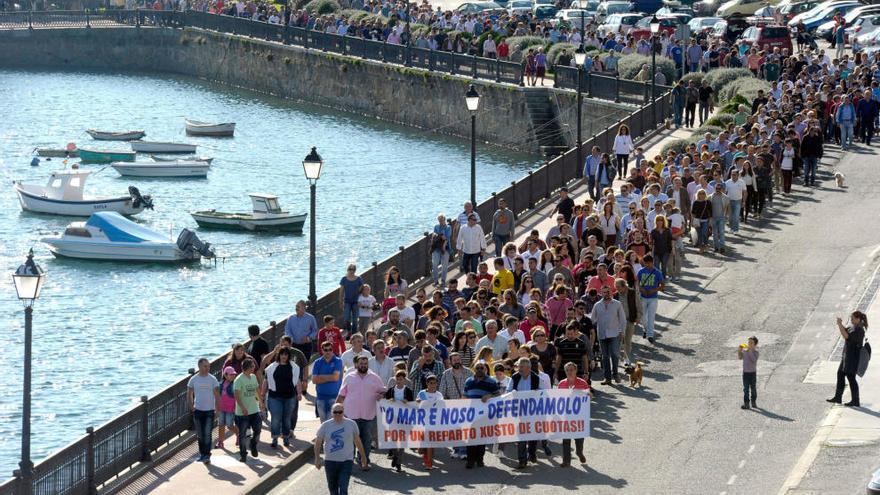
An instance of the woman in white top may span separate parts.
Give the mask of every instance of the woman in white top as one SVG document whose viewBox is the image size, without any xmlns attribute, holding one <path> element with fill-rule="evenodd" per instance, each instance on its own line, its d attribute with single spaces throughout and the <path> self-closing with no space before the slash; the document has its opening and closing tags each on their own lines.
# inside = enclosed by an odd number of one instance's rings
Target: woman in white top
<svg viewBox="0 0 880 495">
<path fill-rule="evenodd" d="M 794 161 L 796 157 L 796 151 L 793 146 L 793 141 L 790 139 L 785 139 L 785 146 L 782 153 L 782 160 L 780 166 L 783 177 L 783 194 L 787 196 L 791 191 L 792 180 L 794 164 Z"/>
<path fill-rule="evenodd" d="M 620 126 L 613 145 L 613 150 L 616 156 L 617 166 L 617 176 L 622 178 L 627 176 L 627 172 L 629 155 L 633 150 L 634 146 L 628 126 L 624 124 Z"/>
<path fill-rule="evenodd" d="M 747 221 L 749 213 L 753 210 L 753 202 L 756 206 L 757 200 L 756 185 L 753 168 L 751 162 L 747 160 L 743 160 L 742 169 L 740 173 L 742 179 L 746 186 L 746 197 L 743 203 L 742 210 L 742 221 Z"/>
<path fill-rule="evenodd" d="M 606 202 L 603 206 L 603 214 L 599 217 L 599 222 L 605 236 L 605 248 L 616 244 L 618 231 L 620 227 L 620 221 L 618 215 L 615 214 L 614 209 L 614 203 Z"/>
</svg>

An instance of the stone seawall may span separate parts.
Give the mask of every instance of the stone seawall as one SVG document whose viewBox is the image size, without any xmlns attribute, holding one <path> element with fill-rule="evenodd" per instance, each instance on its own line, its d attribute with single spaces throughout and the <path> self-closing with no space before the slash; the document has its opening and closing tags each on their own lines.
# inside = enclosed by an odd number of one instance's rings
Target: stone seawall
<svg viewBox="0 0 880 495">
<path fill-rule="evenodd" d="M 286 98 L 290 98 L 444 134 L 470 138 L 470 120 L 463 99 L 470 79 L 296 47 L 239 36 L 194 29 L 140 28 L 40 29 L 30 31 L 0 31 L 0 68 L 166 72 L 185 75 Z M 514 85 L 476 81 L 482 99 L 477 130 L 479 140 L 519 151 L 538 152 L 538 143 L 522 90 Z M 584 138 L 625 116 L 633 107 L 598 100 L 584 99 Z M 575 95 L 569 91 L 553 91 L 566 142 L 573 143 L 576 131 Z"/>
</svg>

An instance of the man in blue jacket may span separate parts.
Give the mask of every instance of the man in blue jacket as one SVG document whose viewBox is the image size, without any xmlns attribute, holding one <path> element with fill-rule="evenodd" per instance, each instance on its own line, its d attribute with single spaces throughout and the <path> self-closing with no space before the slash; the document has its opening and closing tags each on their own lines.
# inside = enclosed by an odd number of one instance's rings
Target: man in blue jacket
<svg viewBox="0 0 880 495">
<path fill-rule="evenodd" d="M 852 96 L 846 95 L 843 103 L 838 108 L 835 114 L 835 120 L 840 128 L 840 137 L 842 149 L 847 150 L 852 143 L 854 126 L 857 116 L 856 111 L 852 103 Z"/>
<path fill-rule="evenodd" d="M 588 180 L 588 192 L 590 196 L 594 201 L 597 199 L 598 195 L 596 191 L 596 176 L 601 160 L 601 149 L 597 146 L 593 146 L 591 154 L 587 156 L 584 164 L 583 175 Z"/>
<path fill-rule="evenodd" d="M 864 97 L 857 105 L 856 112 L 859 123 L 860 134 L 864 143 L 869 146 L 875 130 L 875 123 L 880 112 L 880 104 L 877 100 L 873 99 L 871 90 L 864 91 Z"/>
</svg>

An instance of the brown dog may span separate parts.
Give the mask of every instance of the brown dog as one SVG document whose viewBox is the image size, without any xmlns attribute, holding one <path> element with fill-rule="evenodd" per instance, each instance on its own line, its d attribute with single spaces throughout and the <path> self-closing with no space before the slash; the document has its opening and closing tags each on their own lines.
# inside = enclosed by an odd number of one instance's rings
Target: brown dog
<svg viewBox="0 0 880 495">
<path fill-rule="evenodd" d="M 635 367 L 630 374 L 630 387 L 641 387 L 643 377 L 642 362 L 636 362 Z"/>
</svg>

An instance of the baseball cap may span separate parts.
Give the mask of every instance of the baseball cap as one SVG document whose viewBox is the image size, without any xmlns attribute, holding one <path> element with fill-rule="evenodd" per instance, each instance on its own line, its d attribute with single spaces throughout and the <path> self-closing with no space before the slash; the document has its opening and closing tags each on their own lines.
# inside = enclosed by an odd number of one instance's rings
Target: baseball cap
<svg viewBox="0 0 880 495">
<path fill-rule="evenodd" d="M 237 373 L 235 369 L 231 366 L 228 366 L 224 368 L 223 372 L 224 376 L 229 374 L 236 375 Z"/>
</svg>

